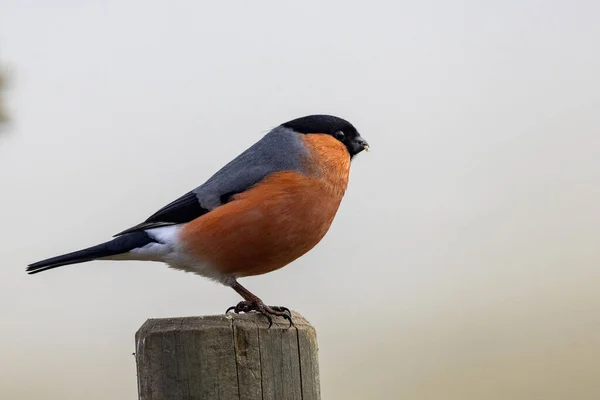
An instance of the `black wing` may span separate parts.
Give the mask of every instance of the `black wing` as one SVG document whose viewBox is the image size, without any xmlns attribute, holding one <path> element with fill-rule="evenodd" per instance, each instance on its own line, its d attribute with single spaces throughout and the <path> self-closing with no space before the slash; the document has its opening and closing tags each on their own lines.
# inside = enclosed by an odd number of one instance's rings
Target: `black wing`
<svg viewBox="0 0 600 400">
<path fill-rule="evenodd" d="M 114 236 L 119 236 L 128 233 L 157 227 L 171 225 L 188 222 L 210 211 L 209 209 L 202 207 L 196 194 L 192 192 L 188 192 L 176 200 L 163 207 L 143 222 Z"/>
</svg>

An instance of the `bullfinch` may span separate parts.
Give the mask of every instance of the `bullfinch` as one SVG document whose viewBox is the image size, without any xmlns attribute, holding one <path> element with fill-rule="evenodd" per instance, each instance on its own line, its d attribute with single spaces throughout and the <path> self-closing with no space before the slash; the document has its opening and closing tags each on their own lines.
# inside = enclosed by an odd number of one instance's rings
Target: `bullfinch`
<svg viewBox="0 0 600 400">
<path fill-rule="evenodd" d="M 239 283 L 238 278 L 263 274 L 282 268 L 310 250 L 322 239 L 330 227 L 347 188 L 351 159 L 364 150 L 369 150 L 368 144 L 351 123 L 339 117 L 328 115 L 311 115 L 292 120 L 275 127 L 258 141 L 218 171 L 203 184 L 163 207 L 143 222 L 116 235 L 112 240 L 84 249 L 30 264 L 27 269 L 30 275 L 67 265 L 97 260 L 134 260 L 163 262 L 172 268 L 201 275 L 234 289 L 244 300 L 227 310 L 237 312 L 261 312 L 272 324 L 272 316 L 279 316 L 291 321 L 291 312 L 285 307 L 269 306 Z"/>
</svg>

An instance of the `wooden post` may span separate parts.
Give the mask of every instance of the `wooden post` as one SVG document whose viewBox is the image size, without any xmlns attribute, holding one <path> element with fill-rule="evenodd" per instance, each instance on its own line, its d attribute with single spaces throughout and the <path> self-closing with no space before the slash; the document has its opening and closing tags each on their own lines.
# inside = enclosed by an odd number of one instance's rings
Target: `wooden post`
<svg viewBox="0 0 600 400">
<path fill-rule="evenodd" d="M 151 319 L 145 322 L 136 334 L 136 354 L 139 400 L 213 400 L 320 400 L 316 331 L 300 314 L 293 312 L 294 327 L 288 328 L 289 323 L 281 318 L 274 318 L 273 326 L 269 329 L 265 317 L 256 313 L 238 315 L 232 314 L 213 316 L 158 319 Z"/>
</svg>

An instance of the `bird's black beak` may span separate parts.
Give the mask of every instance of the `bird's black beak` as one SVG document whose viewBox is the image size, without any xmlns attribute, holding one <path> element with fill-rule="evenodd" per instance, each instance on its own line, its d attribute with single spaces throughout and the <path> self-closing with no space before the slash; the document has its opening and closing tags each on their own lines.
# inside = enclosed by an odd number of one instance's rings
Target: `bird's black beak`
<svg viewBox="0 0 600 400">
<path fill-rule="evenodd" d="M 353 156 L 363 151 L 364 150 L 368 152 L 370 149 L 370 147 L 366 140 L 364 139 L 360 136 L 356 136 L 351 142 L 350 145 L 351 149 L 351 153 Z"/>
</svg>

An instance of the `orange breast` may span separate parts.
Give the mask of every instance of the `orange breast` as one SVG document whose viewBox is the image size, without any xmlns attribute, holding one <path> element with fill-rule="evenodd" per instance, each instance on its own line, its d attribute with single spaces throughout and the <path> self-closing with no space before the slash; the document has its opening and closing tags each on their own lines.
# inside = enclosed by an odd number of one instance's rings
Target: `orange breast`
<svg viewBox="0 0 600 400">
<path fill-rule="evenodd" d="M 309 175 L 293 171 L 284 171 L 271 174 L 263 181 L 247 191 L 235 196 L 234 200 L 190 222 L 183 228 L 181 236 L 187 251 L 199 258 L 210 262 L 223 273 L 244 276 L 263 274 L 285 266 L 311 249 L 323 238 L 332 223 L 347 186 L 350 162 L 348 153 L 343 145 L 329 135 L 305 135 L 304 141 L 309 149 L 310 158 L 306 160 Z"/>
</svg>

